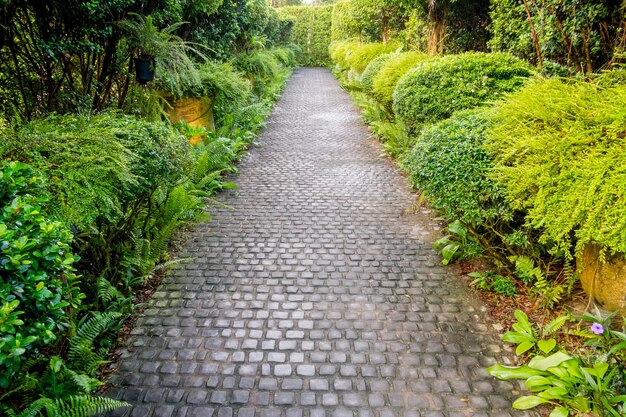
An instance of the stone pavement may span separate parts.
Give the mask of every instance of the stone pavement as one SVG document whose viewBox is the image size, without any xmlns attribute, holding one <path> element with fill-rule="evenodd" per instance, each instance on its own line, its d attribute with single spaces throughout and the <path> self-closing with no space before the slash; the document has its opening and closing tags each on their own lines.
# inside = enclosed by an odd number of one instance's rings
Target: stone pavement
<svg viewBox="0 0 626 417">
<path fill-rule="evenodd" d="M 501 344 L 484 321 L 480 302 L 467 292 L 451 269 L 441 266 L 432 245 L 433 222 L 423 215 L 406 214 L 416 199 L 410 188 L 368 133 L 350 99 L 327 69 L 297 69 L 256 145 L 241 164 L 237 190 L 220 195 L 221 204 L 210 209 L 214 219 L 194 229 L 180 256 L 196 258 L 170 273 L 137 322 L 110 382 L 115 385 L 106 394 L 129 402 L 135 406 L 110 413 L 138 417 L 297 417 L 508 416 L 524 414 L 509 409 L 519 386 L 490 378 L 484 368 L 501 359 Z"/>
</svg>

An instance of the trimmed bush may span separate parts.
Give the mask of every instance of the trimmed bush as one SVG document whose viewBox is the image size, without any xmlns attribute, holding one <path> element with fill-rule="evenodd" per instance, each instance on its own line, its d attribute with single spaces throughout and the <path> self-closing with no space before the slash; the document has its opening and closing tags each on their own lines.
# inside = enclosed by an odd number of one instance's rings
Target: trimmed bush
<svg viewBox="0 0 626 417">
<path fill-rule="evenodd" d="M 487 148 L 494 161 L 492 178 L 502 186 L 507 199 L 514 209 L 527 210 L 526 223 L 541 232 L 541 243 L 555 242 L 558 248 L 568 251 L 573 243 L 578 252 L 588 243 L 593 242 L 613 252 L 626 253 L 626 152 L 626 85 L 604 88 L 592 84 L 551 79 L 534 81 L 521 91 L 495 107 L 494 124 L 487 132 Z"/>
<path fill-rule="evenodd" d="M 521 60 L 506 54 L 465 53 L 460 55 L 451 55 L 423 62 L 407 73 L 399 82 L 393 95 L 393 109 L 397 117 L 405 123 L 410 132 L 415 132 L 421 124 L 430 123 L 450 117 L 455 111 L 474 108 L 500 97 L 504 94 L 520 89 L 531 72 L 530 66 Z"/>
<path fill-rule="evenodd" d="M 348 70 L 350 66 L 349 63 L 349 54 L 358 47 L 358 41 L 345 41 L 343 42 L 333 42 L 329 47 L 329 51 L 330 57 L 332 61 L 339 69 L 344 70 Z"/>
<path fill-rule="evenodd" d="M 448 119 L 433 125 L 425 130 L 419 137 L 415 146 L 408 154 L 403 164 L 414 186 L 424 192 L 432 205 L 449 218 L 458 219 L 470 225 L 478 225 L 512 218 L 512 210 L 504 200 L 502 190 L 487 175 L 491 168 L 491 159 L 482 147 L 488 122 L 483 110 L 473 110 L 459 113 Z"/>
<path fill-rule="evenodd" d="M 485 134 L 491 123 L 489 115 L 483 108 L 456 113 L 450 118 L 425 128 L 418 138 L 415 146 L 406 156 L 402 165 L 407 171 L 414 186 L 422 191 L 428 199 L 429 203 L 450 220 L 458 220 L 466 227 L 469 234 L 483 248 L 483 255 L 495 261 L 496 265 L 512 273 L 516 272 L 512 257 L 524 256 L 538 263 L 546 256 L 547 248 L 538 244 L 536 234 L 531 228 L 524 226 L 524 211 L 514 210 L 505 197 L 505 188 L 489 176 L 493 168 L 492 157 L 484 150 Z"/>
<path fill-rule="evenodd" d="M 297 60 L 300 65 L 307 66 L 327 66 L 330 62 L 330 58 L 328 52 L 328 47 L 331 41 L 331 23 L 332 5 L 324 5 L 320 6 L 290 6 L 282 7 L 277 10 L 281 19 L 285 19 L 292 18 L 295 22 L 288 41 L 297 45 L 300 49 L 297 55 Z"/>
<path fill-rule="evenodd" d="M 386 54 L 397 49 L 400 45 L 396 43 L 390 43 L 386 44 L 380 43 L 369 43 L 358 46 L 354 49 L 351 49 L 349 54 L 346 57 L 347 63 L 352 71 L 361 74 L 365 69 L 371 60 L 382 54 Z"/>
<path fill-rule="evenodd" d="M 406 52 L 395 55 L 388 59 L 373 80 L 373 94 L 376 99 L 384 105 L 387 109 L 391 110 L 393 102 L 393 93 L 399 80 L 406 73 L 413 67 L 428 57 L 420 52 Z"/>
<path fill-rule="evenodd" d="M 367 66 L 363 72 L 361 76 L 361 81 L 364 91 L 369 94 L 372 94 L 373 86 L 373 82 L 374 78 L 382 68 L 388 60 L 392 58 L 395 54 L 384 54 L 377 57 L 371 61 Z"/>
</svg>

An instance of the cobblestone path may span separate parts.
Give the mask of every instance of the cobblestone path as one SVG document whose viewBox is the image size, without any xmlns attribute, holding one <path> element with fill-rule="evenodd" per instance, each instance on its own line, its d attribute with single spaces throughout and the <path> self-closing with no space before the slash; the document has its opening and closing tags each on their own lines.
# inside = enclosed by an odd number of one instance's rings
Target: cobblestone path
<svg viewBox="0 0 626 417">
<path fill-rule="evenodd" d="M 500 343 L 485 323 L 479 302 L 470 295 L 450 269 L 440 265 L 429 234 L 432 226 L 424 216 L 405 213 L 416 200 L 406 182 L 370 137 L 349 97 L 326 69 L 297 69 L 262 134 L 240 167 L 239 188 L 218 197 L 229 207 L 212 206 L 213 221 L 196 227 L 180 255 L 196 258 L 170 274 L 138 320 L 110 382 L 115 385 L 107 394 L 134 403 L 133 408 L 111 413 L 136 417 L 283 417 L 519 416 L 509 408 L 517 386 L 490 378 L 484 369 L 500 358 Z"/>
</svg>

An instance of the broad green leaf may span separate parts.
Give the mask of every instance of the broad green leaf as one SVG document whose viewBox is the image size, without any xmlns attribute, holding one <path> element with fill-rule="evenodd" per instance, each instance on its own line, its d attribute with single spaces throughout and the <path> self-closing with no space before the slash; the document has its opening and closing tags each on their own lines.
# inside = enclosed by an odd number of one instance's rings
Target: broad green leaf
<svg viewBox="0 0 626 417">
<path fill-rule="evenodd" d="M 518 367 L 514 366 L 510 367 L 497 364 L 491 367 L 486 370 L 493 376 L 500 379 L 523 379 L 525 380 L 533 376 L 543 375 L 543 372 L 530 368 L 526 366 L 520 366 Z"/>
<path fill-rule="evenodd" d="M 568 390 L 562 387 L 551 387 L 538 394 L 538 396 L 544 399 L 550 400 L 555 399 L 563 399 L 563 397 L 567 395 L 568 391 Z"/>
<path fill-rule="evenodd" d="M 535 345 L 534 341 L 528 341 L 526 342 L 521 343 L 517 346 L 516 351 L 515 350 L 516 355 L 520 355 L 526 352 L 531 349 Z"/>
<path fill-rule="evenodd" d="M 541 387 L 550 386 L 554 385 L 552 380 L 549 378 L 543 376 L 537 375 L 539 376 L 532 376 L 525 381 L 525 385 L 530 389 Z"/>
<path fill-rule="evenodd" d="M 535 338 L 533 338 L 528 335 L 524 333 L 517 332 L 511 331 L 507 331 L 509 332 L 504 333 L 502 337 L 502 340 L 506 342 L 511 343 L 519 344 L 525 342 L 533 342 Z"/>
<path fill-rule="evenodd" d="M 528 366 L 534 369 L 545 371 L 549 368 L 554 367 L 559 365 L 565 361 L 572 359 L 572 357 L 568 355 L 563 352 L 558 352 L 545 358 L 539 355 L 535 357 L 529 362 Z"/>
<path fill-rule="evenodd" d="M 541 398 L 537 396 L 523 396 L 515 400 L 513 404 L 513 408 L 520 409 L 524 410 L 529 409 L 548 402 L 548 400 Z"/>
<path fill-rule="evenodd" d="M 521 330 L 529 334 L 534 334 L 532 327 L 530 323 L 526 314 L 522 311 L 518 309 L 514 311 L 514 316 L 515 316 L 517 320 L 517 324 Z"/>
<path fill-rule="evenodd" d="M 569 409 L 565 407 L 557 407 L 550 413 L 549 417 L 568 417 L 569 415 Z"/>
<path fill-rule="evenodd" d="M 546 354 L 547 354 L 553 350 L 556 346 L 556 340 L 554 339 L 548 339 L 546 340 L 542 340 L 538 341 L 537 345 L 542 352 Z"/>
</svg>

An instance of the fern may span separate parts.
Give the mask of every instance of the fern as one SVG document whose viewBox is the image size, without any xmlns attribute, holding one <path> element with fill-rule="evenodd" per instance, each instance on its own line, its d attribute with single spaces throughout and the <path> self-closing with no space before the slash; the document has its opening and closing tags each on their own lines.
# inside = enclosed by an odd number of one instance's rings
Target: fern
<svg viewBox="0 0 626 417">
<path fill-rule="evenodd" d="M 11 417 L 86 417 L 113 410 L 117 408 L 131 406 L 127 403 L 109 398 L 84 395 L 71 396 L 65 399 L 59 399 L 41 398 L 32 403 L 29 407 L 18 414 L 12 410 L 8 410 L 7 415 Z"/>
<path fill-rule="evenodd" d="M 93 316 L 79 327 L 74 336 L 71 340 L 68 354 L 68 358 L 71 362 L 72 366 L 79 369 L 83 369 L 89 374 L 94 374 L 100 365 L 108 362 L 104 359 L 104 353 L 96 351 L 94 344 L 95 339 L 108 329 L 115 321 L 121 317 L 121 313 L 109 312 L 107 313 L 93 312 Z M 76 384 L 82 387 L 83 385 L 80 379 L 76 379 L 73 375 L 72 378 Z"/>
<path fill-rule="evenodd" d="M 118 303 L 124 302 L 127 299 L 122 292 L 113 285 L 108 280 L 103 277 L 99 277 L 96 282 L 97 296 L 98 300 L 102 302 L 105 306 L 114 301 Z"/>
</svg>

